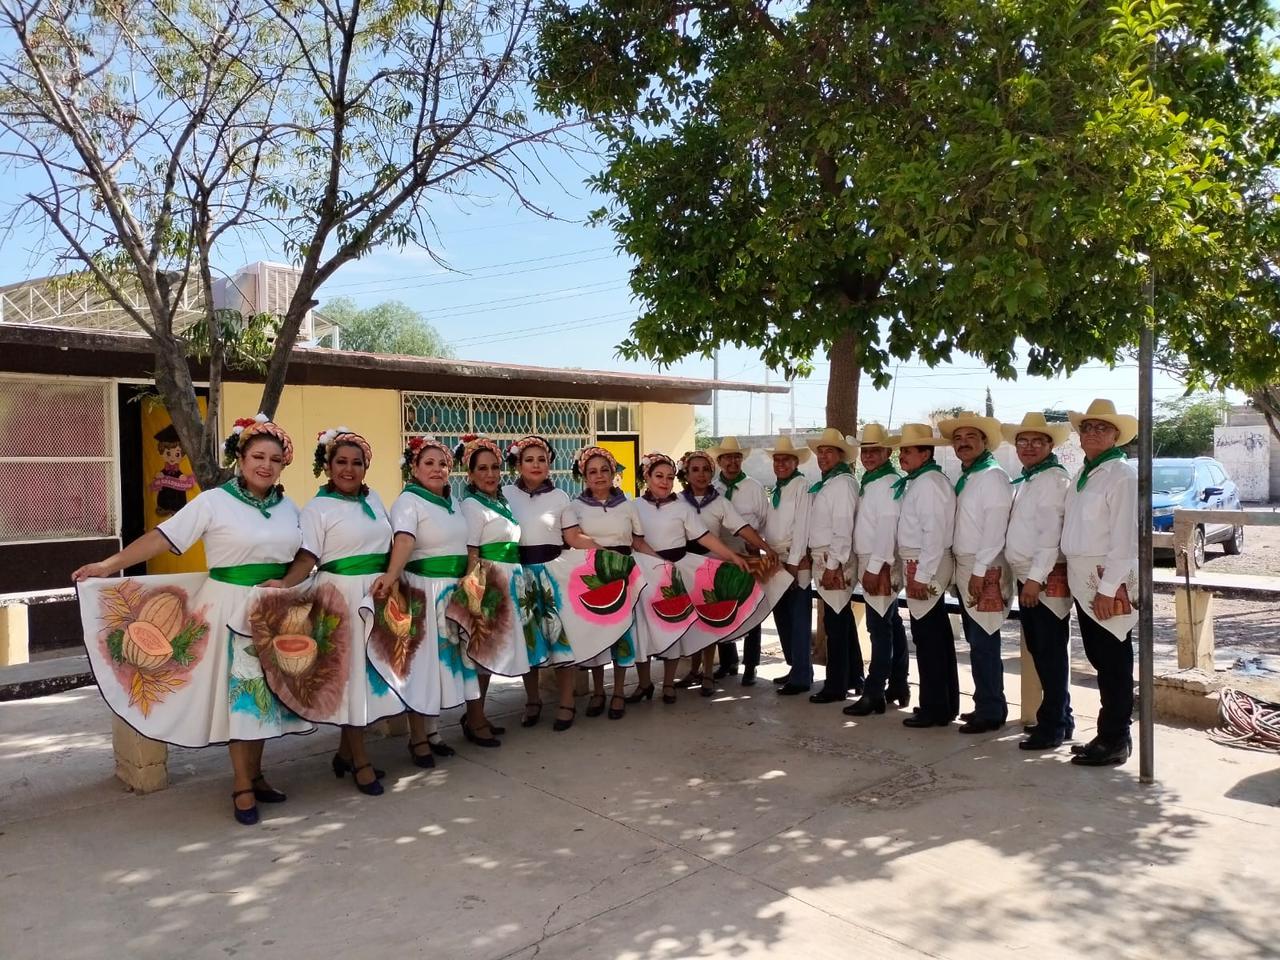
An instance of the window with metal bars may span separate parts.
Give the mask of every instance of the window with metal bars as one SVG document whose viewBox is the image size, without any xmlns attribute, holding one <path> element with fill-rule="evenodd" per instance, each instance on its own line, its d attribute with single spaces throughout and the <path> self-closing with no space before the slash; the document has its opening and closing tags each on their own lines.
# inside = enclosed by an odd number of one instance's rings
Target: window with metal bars
<svg viewBox="0 0 1280 960">
<path fill-rule="evenodd" d="M 510 442 L 531 434 L 545 436 L 555 453 L 550 477 L 556 485 L 574 494 L 582 488 L 572 477 L 571 470 L 574 455 L 582 447 L 596 440 L 594 401 L 514 397 L 480 396 L 402 391 L 403 439 L 405 443 L 413 436 L 431 435 L 453 447 L 468 433 L 481 434 L 494 439 L 504 450 Z M 465 481 L 465 464 L 456 464 L 452 482 L 455 494 L 461 495 Z"/>
</svg>

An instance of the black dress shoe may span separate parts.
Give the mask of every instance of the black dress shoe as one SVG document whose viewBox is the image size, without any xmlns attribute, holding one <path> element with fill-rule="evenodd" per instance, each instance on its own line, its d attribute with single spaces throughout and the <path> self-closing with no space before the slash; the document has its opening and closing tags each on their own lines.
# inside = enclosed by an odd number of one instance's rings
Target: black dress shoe
<svg viewBox="0 0 1280 960">
<path fill-rule="evenodd" d="M 688 689 L 700 684 L 703 675 L 698 671 L 692 671 L 683 677 L 678 679 L 674 682 L 673 686 L 679 689 Z"/>
<path fill-rule="evenodd" d="M 810 688 L 796 684 L 787 683 L 777 689 L 776 693 L 781 696 L 794 696 L 807 693 Z"/>
<path fill-rule="evenodd" d="M 493 735 L 494 731 L 491 724 L 489 728 L 490 732 L 490 736 L 482 736 L 470 727 L 466 717 L 465 716 L 460 719 L 460 728 L 468 741 L 478 746 L 489 748 L 501 747 L 501 742 Z"/>
<path fill-rule="evenodd" d="M 854 703 L 843 708 L 842 713 L 849 716 L 859 717 L 873 714 L 884 714 L 886 710 L 886 699 L 869 697 L 865 695 Z"/>
<path fill-rule="evenodd" d="M 1130 757 L 1131 748 L 1129 742 L 1121 741 L 1108 743 L 1100 741 L 1095 741 L 1082 753 L 1072 757 L 1071 762 L 1076 765 L 1085 766 L 1098 766 L 1119 765 L 1125 763 Z"/>
<path fill-rule="evenodd" d="M 729 676 L 737 676 L 738 670 L 737 666 L 730 667 L 720 664 L 713 670 L 712 678 L 716 680 L 722 679 Z"/>
<path fill-rule="evenodd" d="M 886 698 L 887 702 L 901 708 L 905 708 L 909 706 L 911 701 L 911 692 L 909 687 L 905 687 L 886 692 Z"/>
<path fill-rule="evenodd" d="M 959 715 L 959 719 L 962 721 L 967 722 L 974 719 L 977 716 L 976 711 L 970 711 L 968 712 L 964 712 Z"/>
<path fill-rule="evenodd" d="M 820 704 L 843 701 L 847 699 L 847 693 L 843 691 L 829 691 L 824 689 L 809 697 L 810 703 Z"/>
<path fill-rule="evenodd" d="M 1034 751 L 1044 751 L 1056 749 L 1061 746 L 1063 742 L 1062 738 L 1035 733 L 1018 743 L 1019 750 Z"/>
<path fill-rule="evenodd" d="M 772 682 L 776 685 L 781 686 L 789 683 L 788 676 L 784 675 L 773 678 Z"/>
<path fill-rule="evenodd" d="M 903 726 L 911 728 L 925 728 L 937 726 L 948 726 L 951 721 L 947 720 L 936 720 L 921 714 L 916 714 L 906 718 L 902 722 Z"/>
<path fill-rule="evenodd" d="M 1095 746 L 1099 742 L 1099 738 L 1097 736 L 1085 743 L 1077 743 L 1072 745 L 1070 750 L 1073 755 L 1082 755 Z"/>
<path fill-rule="evenodd" d="M 754 667 L 747 667 L 743 669 L 741 685 L 747 687 L 754 686 L 756 682 L 756 671 Z"/>
<path fill-rule="evenodd" d="M 974 717 L 963 724 L 959 729 L 960 734 L 979 734 L 997 731 L 1003 728 L 1005 721 L 984 720 Z"/>
</svg>

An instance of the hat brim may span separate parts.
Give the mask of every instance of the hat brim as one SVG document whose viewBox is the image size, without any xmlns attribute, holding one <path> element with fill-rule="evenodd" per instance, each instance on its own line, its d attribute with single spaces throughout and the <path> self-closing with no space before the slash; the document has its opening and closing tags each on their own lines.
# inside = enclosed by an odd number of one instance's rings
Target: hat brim
<svg viewBox="0 0 1280 960">
<path fill-rule="evenodd" d="M 1041 426 L 1028 426 L 1021 424 L 1001 424 L 1003 438 L 1010 444 L 1015 444 L 1018 435 L 1026 433 L 1037 433 L 1051 437 L 1052 446 L 1058 446 L 1066 442 L 1071 433 L 1071 428 L 1070 424 L 1051 423 Z"/>
<path fill-rule="evenodd" d="M 853 456 L 857 451 L 859 444 L 851 444 L 847 442 L 838 443 L 824 440 L 816 441 L 806 441 L 806 446 L 816 454 L 820 447 L 833 447 L 842 451 L 846 460 Z"/>
<path fill-rule="evenodd" d="M 1071 412 L 1068 415 L 1072 429 L 1078 433 L 1080 425 L 1084 420 L 1099 420 L 1114 425 L 1119 434 L 1114 446 L 1122 447 L 1133 441 L 1138 432 L 1138 421 L 1135 417 L 1124 415 L 1099 414 Z"/>
<path fill-rule="evenodd" d="M 966 417 L 940 421 L 938 425 L 939 431 L 946 442 L 950 443 L 952 434 L 957 428 L 970 427 L 978 430 L 985 436 L 989 450 L 999 447 L 1004 441 L 1000 422 L 993 418 L 981 417 Z"/>
<path fill-rule="evenodd" d="M 897 441 L 901 438 L 891 435 L 887 435 L 883 440 L 873 441 L 863 440 L 859 442 L 859 449 L 874 449 L 879 448 L 892 449 L 897 446 Z"/>
<path fill-rule="evenodd" d="M 950 441 L 944 438 L 932 436 L 923 438 L 910 439 L 898 436 L 890 438 L 892 443 L 885 443 L 892 449 L 899 449 L 903 447 L 927 447 L 950 446 Z"/>
<path fill-rule="evenodd" d="M 801 448 L 793 448 L 789 450 L 783 449 L 766 449 L 765 452 L 771 457 L 779 455 L 792 456 L 796 458 L 800 464 L 808 461 L 812 455 L 812 451 L 806 446 Z"/>
<path fill-rule="evenodd" d="M 727 449 L 718 447 L 714 447 L 705 451 L 716 461 L 721 455 L 730 454 L 738 454 L 745 458 L 751 454 L 753 448 L 749 448 Z"/>
</svg>

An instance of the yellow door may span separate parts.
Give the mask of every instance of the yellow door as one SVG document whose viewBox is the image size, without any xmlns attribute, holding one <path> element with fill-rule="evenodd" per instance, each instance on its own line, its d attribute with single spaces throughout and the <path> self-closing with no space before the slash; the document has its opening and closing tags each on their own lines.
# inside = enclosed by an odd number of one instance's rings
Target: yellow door
<svg viewBox="0 0 1280 960">
<path fill-rule="evenodd" d="M 199 493 L 190 462 L 182 448 L 167 411 L 160 399 L 148 397 L 141 402 L 141 420 L 143 440 L 141 474 L 135 480 L 144 486 L 144 521 L 146 530 L 150 530 L 179 510 Z M 206 566 L 202 543 L 198 542 L 181 557 L 167 551 L 147 562 L 147 573 L 152 574 L 166 574 L 204 571 Z M 201 413 L 207 412 L 205 397 L 197 397 Z"/>
<path fill-rule="evenodd" d="M 638 439 L 634 437 L 621 437 L 605 438 L 601 437 L 596 440 L 599 446 L 613 454 L 623 471 L 619 483 L 620 489 L 630 496 L 636 496 L 638 488 Z"/>
</svg>

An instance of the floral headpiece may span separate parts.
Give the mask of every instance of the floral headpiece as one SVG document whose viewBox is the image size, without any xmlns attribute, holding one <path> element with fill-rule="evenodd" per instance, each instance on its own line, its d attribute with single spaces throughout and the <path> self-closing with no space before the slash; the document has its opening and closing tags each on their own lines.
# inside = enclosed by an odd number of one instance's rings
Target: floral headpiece
<svg viewBox="0 0 1280 960">
<path fill-rule="evenodd" d="M 597 457 L 604 458 L 610 465 L 616 478 L 622 472 L 614 455 L 606 449 L 593 445 L 588 445 L 581 449 L 576 456 L 571 472 L 574 478 L 580 481 L 585 479 L 586 466 L 590 459 Z"/>
<path fill-rule="evenodd" d="M 517 470 L 523 450 L 531 447 L 540 447 L 546 452 L 549 465 L 554 462 L 555 452 L 548 441 L 543 437 L 536 435 L 529 435 L 511 443 L 507 449 L 505 459 L 510 470 Z"/>
<path fill-rule="evenodd" d="M 688 451 L 681 456 L 677 464 L 677 477 L 683 485 L 687 483 L 687 475 L 689 466 L 692 460 L 700 458 L 706 460 L 714 474 L 716 466 L 708 452 L 704 450 Z"/>
<path fill-rule="evenodd" d="M 281 444 L 283 451 L 282 464 L 286 467 L 292 463 L 294 450 L 291 439 L 286 431 L 268 418 L 265 414 L 260 412 L 254 418 L 242 418 L 235 420 L 231 434 L 224 440 L 223 449 L 225 464 L 230 465 L 236 461 L 246 445 L 253 436 L 266 435 L 271 436 Z"/>
<path fill-rule="evenodd" d="M 453 463 L 453 454 L 444 442 L 431 435 L 412 436 L 408 441 L 402 454 L 401 463 L 402 478 L 406 483 L 411 479 L 413 466 L 422 450 L 428 446 L 440 450 L 445 457 L 447 469 L 452 469 Z"/>
<path fill-rule="evenodd" d="M 657 466 L 664 464 L 671 466 L 674 472 L 678 469 L 674 460 L 670 457 L 663 453 L 654 451 L 646 454 L 640 458 L 641 479 L 647 484 L 650 473 Z"/>
<path fill-rule="evenodd" d="M 323 473 L 335 448 L 341 445 L 354 445 L 362 451 L 366 469 L 372 462 L 371 448 L 366 439 L 342 426 L 319 432 L 317 436 L 317 445 L 314 452 L 313 473 L 317 478 Z"/>
<path fill-rule="evenodd" d="M 503 459 L 503 454 L 497 443 L 490 438 L 473 434 L 466 434 L 461 437 L 461 441 L 453 450 L 454 459 L 465 469 L 469 469 L 470 460 L 475 453 L 480 450 L 487 450 L 493 453 L 500 464 Z"/>
</svg>

